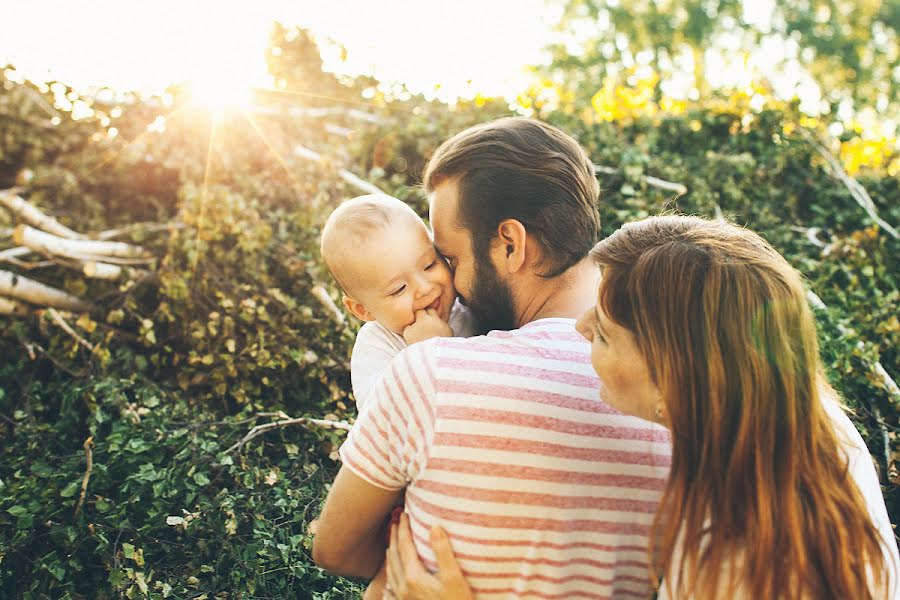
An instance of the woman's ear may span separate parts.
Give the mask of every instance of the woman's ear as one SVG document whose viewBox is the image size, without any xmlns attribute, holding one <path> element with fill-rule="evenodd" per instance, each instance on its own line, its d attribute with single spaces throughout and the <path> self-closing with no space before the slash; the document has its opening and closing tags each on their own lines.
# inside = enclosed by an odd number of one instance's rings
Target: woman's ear
<svg viewBox="0 0 900 600">
<path fill-rule="evenodd" d="M 498 257 L 508 273 L 516 272 L 529 263 L 527 253 L 530 249 L 528 247 L 528 237 L 524 226 L 520 221 L 513 219 L 507 219 L 498 224 L 497 237 L 494 242 Z"/>
<path fill-rule="evenodd" d="M 343 295 L 342 302 L 346 309 L 359 319 L 366 322 L 375 320 L 375 318 L 366 308 L 362 303 L 355 299 L 346 295 Z"/>
</svg>

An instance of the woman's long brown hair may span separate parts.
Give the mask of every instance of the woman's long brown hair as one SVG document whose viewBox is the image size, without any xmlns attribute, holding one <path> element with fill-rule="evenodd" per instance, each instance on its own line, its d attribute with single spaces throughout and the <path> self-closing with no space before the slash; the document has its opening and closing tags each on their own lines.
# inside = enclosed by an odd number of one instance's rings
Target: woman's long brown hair
<svg viewBox="0 0 900 600">
<path fill-rule="evenodd" d="M 670 477 L 654 523 L 658 572 L 677 575 L 678 589 L 669 589 L 673 597 L 732 598 L 739 592 L 749 598 L 875 599 L 890 587 L 882 542 L 861 493 L 848 472 L 848 460 L 820 394 L 832 394 L 822 375 L 815 326 L 799 274 L 757 234 L 723 221 L 710 221 L 694 217 L 662 216 L 627 225 L 592 249 L 591 256 L 603 272 L 599 300 L 604 313 L 633 333 L 666 406 L 673 439 L 673 457 Z M 683 552 L 681 562 L 674 564 L 676 543 Z"/>
</svg>

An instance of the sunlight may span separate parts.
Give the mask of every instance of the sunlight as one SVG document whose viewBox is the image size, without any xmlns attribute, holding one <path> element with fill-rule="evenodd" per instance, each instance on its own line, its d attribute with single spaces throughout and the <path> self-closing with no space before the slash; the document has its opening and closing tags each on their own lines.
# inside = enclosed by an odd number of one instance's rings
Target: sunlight
<svg viewBox="0 0 900 600">
<path fill-rule="evenodd" d="M 220 114 L 229 110 L 246 111 L 251 107 L 253 98 L 253 84 L 247 80 L 242 80 L 233 76 L 214 76 L 217 74 L 209 73 L 188 82 L 187 87 L 189 91 L 192 104 L 205 108 L 214 114 Z"/>
</svg>

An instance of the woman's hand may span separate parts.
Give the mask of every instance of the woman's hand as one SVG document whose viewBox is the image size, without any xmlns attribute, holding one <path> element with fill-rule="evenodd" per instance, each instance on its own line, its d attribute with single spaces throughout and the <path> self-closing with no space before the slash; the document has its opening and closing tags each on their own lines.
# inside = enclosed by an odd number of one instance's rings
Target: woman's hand
<svg viewBox="0 0 900 600">
<path fill-rule="evenodd" d="M 434 526 L 429 537 L 437 559 L 438 572 L 434 574 L 428 572 L 420 560 L 412 540 L 412 536 L 408 517 L 405 513 L 401 515 L 399 524 L 391 528 L 391 539 L 387 554 L 388 597 L 400 600 L 472 600 L 474 597 L 462 573 L 454 555 L 448 536 L 442 528 Z"/>
</svg>

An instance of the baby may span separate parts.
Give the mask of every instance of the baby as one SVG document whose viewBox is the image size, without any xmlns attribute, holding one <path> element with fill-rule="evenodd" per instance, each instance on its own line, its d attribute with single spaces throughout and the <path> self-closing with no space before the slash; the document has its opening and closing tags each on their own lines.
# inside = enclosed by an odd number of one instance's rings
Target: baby
<svg viewBox="0 0 900 600">
<path fill-rule="evenodd" d="M 343 304 L 353 315 L 366 322 L 358 332 L 351 356 L 351 378 L 353 391 L 360 411 L 375 384 L 397 354 L 410 344 L 437 336 L 470 336 L 475 334 L 474 320 L 469 312 L 457 302 L 450 269 L 436 251 L 425 224 L 407 204 L 388 195 L 366 195 L 348 200 L 333 211 L 323 227 L 321 242 L 321 254 L 328 269 L 344 293 Z M 380 600 L 385 592 L 386 574 L 383 566 L 367 589 L 363 600 Z M 392 513 L 392 521 L 399 517 L 401 506 Z"/>
<path fill-rule="evenodd" d="M 475 332 L 472 314 L 456 302 L 456 294 L 448 265 L 437 253 L 424 222 L 406 203 L 387 195 L 365 195 L 346 201 L 334 210 L 324 225 L 321 240 L 321 253 L 327 267 L 344 293 L 343 304 L 353 315 L 366 322 L 358 333 L 351 355 L 351 382 L 358 406 L 362 408 L 369 393 L 396 354 L 410 344 L 437 336 L 472 336 Z"/>
</svg>

